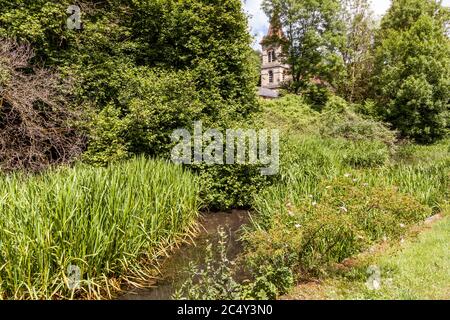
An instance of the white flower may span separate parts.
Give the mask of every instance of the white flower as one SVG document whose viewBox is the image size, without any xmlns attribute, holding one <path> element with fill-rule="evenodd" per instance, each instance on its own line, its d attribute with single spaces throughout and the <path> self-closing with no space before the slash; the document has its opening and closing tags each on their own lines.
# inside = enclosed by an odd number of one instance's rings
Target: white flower
<svg viewBox="0 0 450 320">
<path fill-rule="evenodd" d="M 288 214 L 289 216 L 293 217 L 294 215 L 294 213 L 290 210 L 289 209 Z"/>
<path fill-rule="evenodd" d="M 348 211 L 348 210 L 345 206 L 341 206 L 343 207 L 340 207 L 341 211 L 345 212 L 346 214 Z"/>
<path fill-rule="evenodd" d="M 318 203 L 315 201 L 313 201 L 312 204 L 312 206 L 317 206 Z"/>
<path fill-rule="evenodd" d="M 301 229 L 301 225 L 299 224 L 295 224 L 295 228 L 299 229 L 300 227 Z"/>
<path fill-rule="evenodd" d="M 405 228 L 407 226 L 405 224 L 401 223 L 400 226 L 401 228 Z"/>
<path fill-rule="evenodd" d="M 352 176 L 351 175 L 350 173 L 346 173 L 345 175 L 344 173 L 344 177 L 348 178 Z"/>
</svg>

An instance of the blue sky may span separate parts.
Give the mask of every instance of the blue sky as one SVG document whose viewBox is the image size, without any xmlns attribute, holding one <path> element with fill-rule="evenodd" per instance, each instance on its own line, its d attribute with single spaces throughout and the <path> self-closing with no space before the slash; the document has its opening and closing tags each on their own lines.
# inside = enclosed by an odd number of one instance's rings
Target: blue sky
<svg viewBox="0 0 450 320">
<path fill-rule="evenodd" d="M 259 48 L 259 42 L 266 33 L 268 28 L 268 19 L 262 11 L 261 8 L 261 4 L 262 0 L 244 0 L 245 6 L 245 11 L 251 16 L 250 20 L 251 30 L 252 34 L 256 36 L 256 40 L 254 44 L 254 48 Z M 390 6 L 391 0 L 372 0 L 372 9 L 377 16 L 383 15 Z M 443 0 L 444 5 L 450 6 L 450 0 Z"/>
</svg>

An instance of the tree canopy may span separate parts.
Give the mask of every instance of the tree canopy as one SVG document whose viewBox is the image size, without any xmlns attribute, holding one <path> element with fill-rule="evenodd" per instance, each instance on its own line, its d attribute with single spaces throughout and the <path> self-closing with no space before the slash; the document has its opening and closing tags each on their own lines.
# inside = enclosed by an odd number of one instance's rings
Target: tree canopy
<svg viewBox="0 0 450 320">
<path fill-rule="evenodd" d="M 450 122 L 450 41 L 446 33 L 445 26 L 448 21 L 448 10 L 435 1 L 401 0 L 394 0 L 391 8 L 383 19 L 375 44 L 375 67 L 373 77 L 373 88 L 379 111 L 385 120 L 393 124 L 404 136 L 413 138 L 417 141 L 425 143 L 432 142 L 444 136 L 449 128 Z"/>
</svg>

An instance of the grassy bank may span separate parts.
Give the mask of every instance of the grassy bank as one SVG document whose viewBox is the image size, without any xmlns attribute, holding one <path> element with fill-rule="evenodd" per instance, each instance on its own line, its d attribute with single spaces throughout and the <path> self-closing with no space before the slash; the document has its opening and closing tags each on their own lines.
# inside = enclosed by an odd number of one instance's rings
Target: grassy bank
<svg viewBox="0 0 450 320">
<path fill-rule="evenodd" d="M 301 285 L 293 290 L 287 299 L 374 299 L 381 300 L 385 299 L 394 300 L 437 299 L 450 299 L 450 217 L 446 216 L 430 229 L 423 230 L 417 237 L 411 237 L 401 244 L 397 243 L 386 249 L 375 254 L 364 255 L 356 260 L 350 268 L 342 270 L 332 277 L 325 279 L 320 283 Z M 365 284 L 370 274 L 366 273 L 370 266 L 376 266 L 380 271 L 380 286 L 378 290 L 369 289 Z"/>
<path fill-rule="evenodd" d="M 140 158 L 127 162 L 114 164 L 106 168 L 94 168 L 82 165 L 70 169 L 62 168 L 40 175 L 28 177 L 19 174 L 0 177 L 0 255 L 0 297 L 42 299 L 77 297 L 83 296 L 93 298 L 110 295 L 123 280 L 136 282 L 153 274 L 151 264 L 162 250 L 171 244 L 179 237 L 191 231 L 198 214 L 198 184 L 196 178 L 179 167 L 163 162 Z M 70 279 L 68 273 L 75 267 L 79 268 L 81 281 L 77 290 L 69 290 Z"/>
</svg>

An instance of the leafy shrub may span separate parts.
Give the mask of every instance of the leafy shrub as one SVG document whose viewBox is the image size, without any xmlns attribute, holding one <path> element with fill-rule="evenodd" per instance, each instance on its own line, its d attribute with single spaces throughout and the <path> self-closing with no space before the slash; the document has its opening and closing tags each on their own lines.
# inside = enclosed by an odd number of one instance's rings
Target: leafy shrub
<svg viewBox="0 0 450 320">
<path fill-rule="evenodd" d="M 410 137 L 421 143 L 428 143 L 433 142 L 443 137 L 448 133 L 450 116 L 449 111 L 450 91 L 448 90 L 450 82 L 450 44 L 445 29 L 448 22 L 441 18 L 447 16 L 443 7 L 431 1 L 423 1 L 418 8 L 416 3 L 405 2 L 403 6 L 414 6 L 413 10 L 395 9 L 383 18 L 381 31 L 378 36 L 375 54 L 375 67 L 373 81 L 378 114 L 400 131 L 404 137 Z"/>
<path fill-rule="evenodd" d="M 333 91 L 329 85 L 322 83 L 318 84 L 314 83 L 309 83 L 303 93 L 304 97 L 307 102 L 314 110 L 321 111 L 327 103 L 332 96 L 333 98 Z"/>
<path fill-rule="evenodd" d="M 357 112 L 358 106 L 349 105 L 344 99 L 334 96 L 330 97 L 321 112 L 316 111 L 301 97 L 293 95 L 287 95 L 278 100 L 262 102 L 264 113 L 264 125 L 281 129 L 288 135 L 318 135 L 329 138 L 341 138 L 352 141 L 371 141 L 382 142 L 394 151 L 397 133 L 389 129 L 386 125 L 370 116 L 361 114 Z"/>
<path fill-rule="evenodd" d="M 309 133 L 317 122 L 319 113 L 311 108 L 304 100 L 301 96 L 293 95 L 287 95 L 276 100 L 266 100 L 262 101 L 264 120 L 264 125 L 267 126 L 276 128 L 292 134 L 299 133 Z"/>
<path fill-rule="evenodd" d="M 431 214 L 431 209 L 421 204 L 410 196 L 401 193 L 394 187 L 372 186 L 361 181 L 347 177 L 330 180 L 324 180 L 318 187 L 318 192 L 311 197 L 301 197 L 294 199 L 285 198 L 282 203 L 271 203 L 277 211 L 270 221 L 264 219 L 262 224 L 256 221 L 255 229 L 244 236 L 247 242 L 246 259 L 251 267 L 267 268 L 275 270 L 281 270 L 286 267 L 293 271 L 301 270 L 303 275 L 321 273 L 332 263 L 340 262 L 347 258 L 360 252 L 384 237 L 395 239 L 399 239 L 407 226 L 422 220 Z M 277 280 L 274 284 L 282 293 L 284 285 Z M 262 212 L 263 218 L 266 213 Z"/>
<path fill-rule="evenodd" d="M 202 183 L 201 197 L 206 208 L 216 210 L 224 210 L 232 208 L 249 208 L 252 206 L 254 197 L 265 187 L 269 185 L 273 177 L 265 176 L 261 175 L 260 166 L 256 165 L 236 165 L 198 165 L 190 167 L 198 174 Z"/>
<path fill-rule="evenodd" d="M 343 99 L 336 97 L 332 97 L 328 102 L 320 117 L 320 131 L 322 135 L 330 137 L 341 137 L 353 141 L 374 141 L 381 142 L 393 149 L 396 141 L 396 132 L 392 131 L 385 125 L 383 123 L 364 116 L 355 112 L 353 107 L 348 105 Z"/>
<path fill-rule="evenodd" d="M 90 127 L 90 142 L 85 158 L 88 162 L 102 164 L 140 154 L 155 155 L 166 155 L 172 146 L 170 136 L 173 131 L 179 128 L 192 129 L 194 121 L 201 118 L 201 114 L 206 105 L 200 102 L 198 93 L 192 79 L 192 74 L 185 72 L 174 72 L 156 71 L 141 67 L 139 68 L 129 68 L 125 70 L 119 69 L 114 77 L 120 78 L 120 91 L 116 105 L 110 104 L 93 117 Z"/>
<path fill-rule="evenodd" d="M 262 170 L 268 168 L 269 164 L 263 164 L 258 153 L 258 160 L 250 162 L 249 150 L 245 149 L 244 164 L 238 163 L 237 158 L 238 149 L 235 144 L 234 157 L 236 163 L 227 165 L 226 161 L 229 150 L 228 145 L 231 141 L 228 140 L 226 129 L 218 127 L 217 130 L 223 134 L 223 164 L 194 163 L 185 166 L 198 174 L 202 183 L 202 189 L 201 193 L 205 209 L 214 210 L 224 210 L 232 208 L 248 208 L 252 207 L 254 196 L 264 188 L 272 183 L 276 177 L 277 171 L 272 175 L 263 175 Z M 249 130 L 255 131 L 257 135 L 259 130 L 264 130 L 259 123 L 251 119 L 247 122 L 237 121 L 229 122 L 229 129 L 240 130 L 244 131 Z M 271 140 L 267 144 L 269 155 L 272 147 Z M 245 138 L 245 146 L 249 147 L 249 140 Z M 267 130 L 269 141 L 271 132 Z"/>
<path fill-rule="evenodd" d="M 292 270 L 285 266 L 277 269 L 270 265 L 266 265 L 259 268 L 254 274 L 255 278 L 248 284 L 242 288 L 242 294 L 244 298 L 260 300 L 274 300 L 281 295 L 286 294 L 291 287 L 295 284 L 294 276 Z"/>
</svg>

